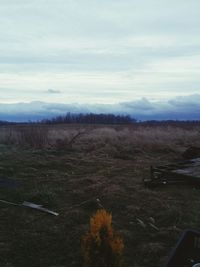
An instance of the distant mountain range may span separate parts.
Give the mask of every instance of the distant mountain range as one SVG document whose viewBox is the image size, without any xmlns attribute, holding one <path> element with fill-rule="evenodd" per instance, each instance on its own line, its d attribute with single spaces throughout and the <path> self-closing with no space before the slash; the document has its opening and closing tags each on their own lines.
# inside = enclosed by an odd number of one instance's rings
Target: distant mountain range
<svg viewBox="0 0 200 267">
<path fill-rule="evenodd" d="M 60 115 L 66 114 L 67 112 L 74 113 L 107 113 L 129 115 L 133 118 L 140 120 L 200 120 L 200 94 L 194 94 L 196 95 L 183 96 L 177 97 L 169 100 L 157 101 L 151 101 L 146 98 L 125 102 L 114 104 L 82 104 L 74 103 L 70 104 L 52 103 L 48 103 L 39 101 L 35 101 L 27 103 L 14 103 L 10 104 L 0 103 L 0 120 L 7 121 L 23 122 L 30 121 L 34 121 L 41 120 L 47 118 L 51 118 Z"/>
</svg>

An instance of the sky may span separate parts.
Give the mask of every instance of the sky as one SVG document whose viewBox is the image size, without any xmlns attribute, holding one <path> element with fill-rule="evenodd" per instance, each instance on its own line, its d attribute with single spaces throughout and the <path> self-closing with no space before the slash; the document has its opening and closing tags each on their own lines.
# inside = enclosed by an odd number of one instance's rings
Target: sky
<svg viewBox="0 0 200 267">
<path fill-rule="evenodd" d="M 182 97 L 196 96 L 200 94 L 200 0 L 194 0 L 59 0 L 0 0 L 0 104 L 27 103 L 35 101 L 40 101 L 49 103 L 87 105 L 115 105 L 119 103 L 146 100 L 152 103 L 161 103 Z"/>
</svg>

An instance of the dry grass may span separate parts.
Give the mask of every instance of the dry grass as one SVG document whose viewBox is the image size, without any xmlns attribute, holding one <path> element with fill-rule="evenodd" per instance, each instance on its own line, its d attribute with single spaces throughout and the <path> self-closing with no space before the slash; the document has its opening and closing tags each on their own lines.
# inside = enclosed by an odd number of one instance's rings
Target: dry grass
<svg viewBox="0 0 200 267">
<path fill-rule="evenodd" d="M 149 176 L 150 165 L 163 164 L 180 160 L 182 151 L 191 145 L 199 145 L 200 129 L 196 127 L 185 129 L 177 127 L 127 127 L 97 126 L 99 127 L 68 125 L 70 126 L 49 126 L 45 128 L 45 142 L 35 145 L 40 138 L 35 138 L 33 143 L 24 138 L 16 126 L 0 128 L 0 177 L 12 178 L 21 182 L 22 187 L 12 189 L 0 188 L 1 198 L 12 202 L 30 201 L 44 205 L 60 213 L 59 217 L 55 217 L 24 208 L 8 206 L 0 202 L 0 260 L 0 266 L 25 267 L 53 267 L 58 266 L 67 267 L 80 266 L 82 262 L 80 244 L 81 236 L 88 231 L 88 221 L 90 217 L 98 208 L 96 198 L 99 198 L 104 208 L 112 213 L 114 227 L 119 230 L 124 240 L 124 267 L 159 267 L 163 265 L 183 228 L 199 228 L 200 222 L 199 199 L 199 190 L 189 187 L 172 186 L 150 190 L 143 187 L 142 180 L 145 176 Z M 85 132 L 74 140 L 69 147 L 68 143 L 80 132 Z M 58 147 L 58 140 L 63 144 Z M 158 229 L 152 227 L 152 222 Z M 26 132 L 31 136 L 31 131 Z M 42 130 L 39 134 L 44 135 Z"/>
<path fill-rule="evenodd" d="M 73 142 L 83 146 L 94 146 L 94 150 L 96 147 L 109 146 L 124 146 L 135 147 L 143 149 L 167 148 L 171 149 L 184 146 L 198 145 L 200 134 L 200 127 L 196 126 L 191 129 L 185 129 L 181 127 L 169 126 L 141 127 L 143 126 L 135 127 L 128 126 L 118 127 L 106 126 L 99 127 L 96 126 L 92 127 L 87 125 L 85 126 L 78 126 L 74 127 L 70 125 L 66 126 L 30 125 L 23 126 L 6 126 L 0 128 L 0 143 L 7 144 L 13 144 L 21 146 L 40 147 L 56 147 L 58 143 L 65 145 L 69 143 L 77 134 L 78 136 Z"/>
<path fill-rule="evenodd" d="M 24 126 L 13 126 L 1 127 L 0 138 L 0 143 L 5 144 L 17 145 L 22 147 L 26 147 L 39 148 L 46 147 L 49 143 L 49 132 L 48 134 L 49 128 L 38 125 L 26 125 Z"/>
</svg>

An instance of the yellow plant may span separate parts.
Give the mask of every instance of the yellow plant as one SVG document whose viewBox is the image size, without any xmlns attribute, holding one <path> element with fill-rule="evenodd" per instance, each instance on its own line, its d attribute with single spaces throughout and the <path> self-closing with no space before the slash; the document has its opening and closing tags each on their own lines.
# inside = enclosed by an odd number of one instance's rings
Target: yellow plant
<svg viewBox="0 0 200 267">
<path fill-rule="evenodd" d="M 82 237 L 82 249 L 84 261 L 83 267 L 118 267 L 122 266 L 122 253 L 124 248 L 124 244 L 122 239 L 118 234 L 114 232 L 112 225 L 112 215 L 105 210 L 106 209 L 101 209 L 96 212 L 90 219 L 90 229 L 88 233 Z"/>
</svg>

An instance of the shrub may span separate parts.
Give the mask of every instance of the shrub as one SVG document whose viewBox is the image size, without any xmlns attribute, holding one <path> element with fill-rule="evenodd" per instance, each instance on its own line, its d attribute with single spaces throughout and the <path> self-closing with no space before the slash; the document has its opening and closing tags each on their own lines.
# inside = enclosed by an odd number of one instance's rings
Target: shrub
<svg viewBox="0 0 200 267">
<path fill-rule="evenodd" d="M 122 266 L 122 254 L 124 247 L 123 241 L 119 234 L 115 233 L 112 226 L 112 215 L 105 210 L 101 209 L 96 212 L 90 219 L 90 229 L 88 233 L 82 238 L 82 249 L 84 261 L 83 267 L 118 267 Z"/>
</svg>

